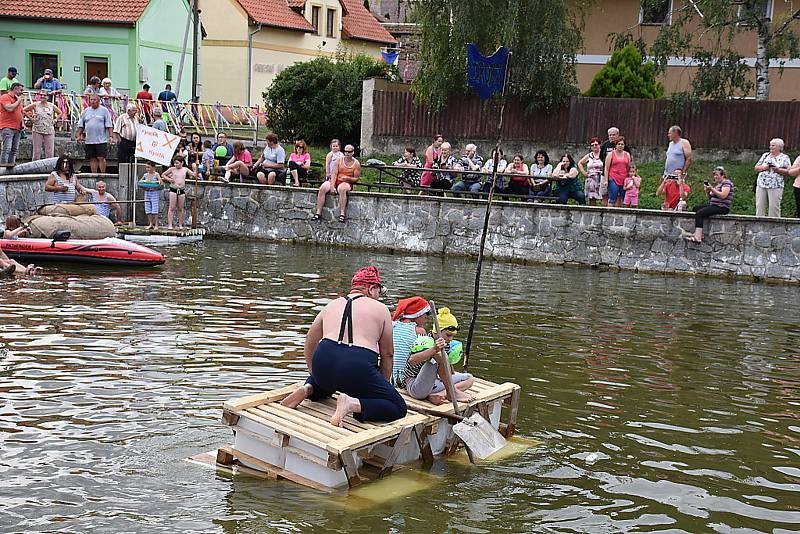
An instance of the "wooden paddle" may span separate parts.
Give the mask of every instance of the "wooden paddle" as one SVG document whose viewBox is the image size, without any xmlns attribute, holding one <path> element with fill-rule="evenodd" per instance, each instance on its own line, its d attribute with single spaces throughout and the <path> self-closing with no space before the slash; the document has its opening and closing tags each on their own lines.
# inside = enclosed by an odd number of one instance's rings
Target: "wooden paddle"
<svg viewBox="0 0 800 534">
<path fill-rule="evenodd" d="M 443 381 L 447 394 L 450 398 L 456 415 L 459 415 L 459 409 L 456 397 L 455 388 L 452 381 L 452 368 L 446 350 L 442 347 L 441 352 L 446 366 Z M 434 332 L 437 337 L 441 337 L 441 335 L 435 303 L 432 299 L 429 302 L 430 305 L 434 323 Z"/>
<path fill-rule="evenodd" d="M 462 417 L 459 411 L 455 389 L 452 380 L 452 369 L 446 350 L 442 349 L 446 370 L 443 380 L 448 395 L 452 401 L 455 413 L 452 418 L 458 418 L 462 420 L 453 426 L 453 433 L 463 441 L 471 463 L 476 463 L 476 459 L 481 460 L 486 458 L 503 448 L 506 444 L 505 438 L 485 419 L 478 413 L 474 413 L 468 417 Z M 434 331 L 437 337 L 441 336 L 437 313 L 434 301 L 429 301 L 434 320 Z M 447 417 L 451 414 L 436 414 L 442 417 Z M 434 412 L 425 412 L 432 414 L 436 412 Z"/>
</svg>

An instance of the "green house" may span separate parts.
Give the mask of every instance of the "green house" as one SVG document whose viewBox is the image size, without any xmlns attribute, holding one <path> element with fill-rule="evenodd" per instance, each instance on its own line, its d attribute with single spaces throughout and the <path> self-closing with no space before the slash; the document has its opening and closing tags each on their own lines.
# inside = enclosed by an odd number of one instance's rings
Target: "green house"
<svg viewBox="0 0 800 534">
<path fill-rule="evenodd" d="M 148 82 L 154 95 L 163 90 L 165 84 L 170 83 L 181 100 L 191 99 L 192 67 L 192 28 L 190 24 L 179 87 L 178 79 L 186 32 L 191 11 L 188 0 L 105 0 L 97 2 L 51 2 L 39 0 L 22 2 L 0 2 L 0 76 L 5 75 L 7 66 L 17 66 L 19 81 L 30 89 L 46 68 L 51 69 L 68 92 L 82 93 L 91 76 L 109 77 L 120 92 L 134 95 Z"/>
</svg>

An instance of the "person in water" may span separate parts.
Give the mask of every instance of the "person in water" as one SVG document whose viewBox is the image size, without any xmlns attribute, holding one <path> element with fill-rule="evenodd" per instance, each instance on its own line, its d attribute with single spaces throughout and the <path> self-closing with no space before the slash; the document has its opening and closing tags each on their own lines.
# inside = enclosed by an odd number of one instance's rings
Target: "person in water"
<svg viewBox="0 0 800 534">
<path fill-rule="evenodd" d="M 428 399 L 431 403 L 439 405 L 448 401 L 443 380 L 448 369 L 440 348 L 444 347 L 451 364 L 457 363 L 461 358 L 462 343 L 453 339 L 458 330 L 458 322 L 447 307 L 443 307 L 438 311 L 437 318 L 441 331 L 441 337 L 434 341 L 432 337 L 420 337 L 413 347 L 405 367 L 403 376 L 404 386 L 411 396 L 416 399 Z M 457 402 L 471 402 L 475 398 L 467 392 L 474 383 L 474 378 L 471 374 L 454 372 L 451 376 L 455 391 Z"/>
<path fill-rule="evenodd" d="M 424 298 L 417 296 L 399 300 L 393 316 L 393 337 L 394 353 L 391 383 L 397 387 L 404 387 L 404 382 L 403 374 L 412 349 L 418 337 L 428 335 L 425 327 L 431 315 L 431 308 L 429 304 Z M 439 348 L 443 348 L 446 343 L 442 340 Z M 433 350 L 429 356 L 433 356 Z"/>
<path fill-rule="evenodd" d="M 18 274 L 27 274 L 29 275 L 41 273 L 42 269 L 32 264 L 25 266 L 10 258 L 0 248 L 0 277 L 6 277 Z M 10 215 L 5 220 L 5 228 L 2 235 L 2 239 L 16 240 L 29 234 L 29 227 L 21 221 L 19 217 L 15 215 Z"/>
<path fill-rule="evenodd" d="M 310 375 L 305 384 L 286 397 L 280 404 L 294 409 L 306 398 L 314 401 L 329 397 L 335 392 L 339 391 L 336 409 L 330 421 L 333 426 L 341 426 L 343 418 L 350 414 L 359 421 L 393 421 L 405 417 L 407 409 L 404 400 L 389 382 L 393 361 L 392 321 L 388 308 L 379 301 L 382 287 L 378 271 L 373 265 L 359 269 L 353 276 L 350 293 L 327 304 L 314 320 L 305 340 L 304 353 Z"/>
</svg>

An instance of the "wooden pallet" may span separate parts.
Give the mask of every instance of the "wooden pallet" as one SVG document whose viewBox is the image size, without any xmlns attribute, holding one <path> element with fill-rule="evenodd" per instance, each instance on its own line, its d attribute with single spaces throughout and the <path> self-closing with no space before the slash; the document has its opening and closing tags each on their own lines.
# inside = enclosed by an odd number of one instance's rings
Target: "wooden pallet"
<svg viewBox="0 0 800 534">
<path fill-rule="evenodd" d="M 330 490 L 341 485 L 352 487 L 366 480 L 388 476 L 399 464 L 420 460 L 425 468 L 433 463 L 434 452 L 429 437 L 437 433 L 436 452 L 454 452 L 459 444 L 449 427 L 448 415 L 454 414 L 452 404 L 437 405 L 411 398 L 404 390 L 399 390 L 408 406 L 407 417 L 388 423 L 359 422 L 351 416 L 345 417 L 341 427 L 332 426 L 329 421 L 335 410 L 336 400 L 331 398 L 316 402 L 307 400 L 295 409 L 286 408 L 279 402 L 303 384 L 294 385 L 228 401 L 223 404 L 223 422 L 234 429 L 234 445 L 218 449 L 217 464 L 224 466 L 241 465 L 247 468 L 269 473 L 272 478 L 285 478 L 313 488 Z M 476 410 L 489 420 L 493 418 L 508 437 L 514 433 L 520 386 L 511 383 L 497 384 L 477 378 L 470 391 L 477 399 L 460 407 L 468 414 Z M 501 403 L 510 407 L 506 424 L 499 423 Z"/>
</svg>

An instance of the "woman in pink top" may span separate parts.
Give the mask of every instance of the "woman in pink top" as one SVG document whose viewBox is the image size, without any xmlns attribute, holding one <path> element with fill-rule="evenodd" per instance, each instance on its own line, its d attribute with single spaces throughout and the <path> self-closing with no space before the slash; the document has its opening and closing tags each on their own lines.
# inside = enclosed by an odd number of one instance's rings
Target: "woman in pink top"
<svg viewBox="0 0 800 534">
<path fill-rule="evenodd" d="M 624 183 L 629 174 L 632 158 L 625 150 L 625 140 L 623 136 L 617 136 L 615 147 L 606 157 L 605 164 L 605 171 L 603 181 L 607 183 L 608 191 L 608 206 L 622 207 L 624 194 Z"/>
<path fill-rule="evenodd" d="M 235 141 L 233 144 L 234 154 L 225 166 L 226 171 L 222 181 L 229 182 L 232 174 L 236 173 L 240 175 L 240 183 L 244 177 L 248 177 L 252 163 L 252 156 L 241 141 Z"/>
<path fill-rule="evenodd" d="M 295 143 L 295 150 L 290 156 L 288 165 L 289 171 L 294 181 L 294 186 L 298 188 L 301 184 L 301 180 L 306 180 L 307 174 L 310 169 L 311 163 L 311 156 L 307 151 L 307 147 L 304 140 L 297 140 Z"/>
<path fill-rule="evenodd" d="M 433 138 L 432 144 L 428 146 L 425 152 L 425 157 L 424 168 L 433 168 L 434 162 L 439 160 L 441 153 L 441 146 L 444 141 L 442 134 L 436 134 Z M 420 181 L 420 187 L 430 187 L 436 177 L 432 171 L 425 171 L 421 174 Z"/>
</svg>

